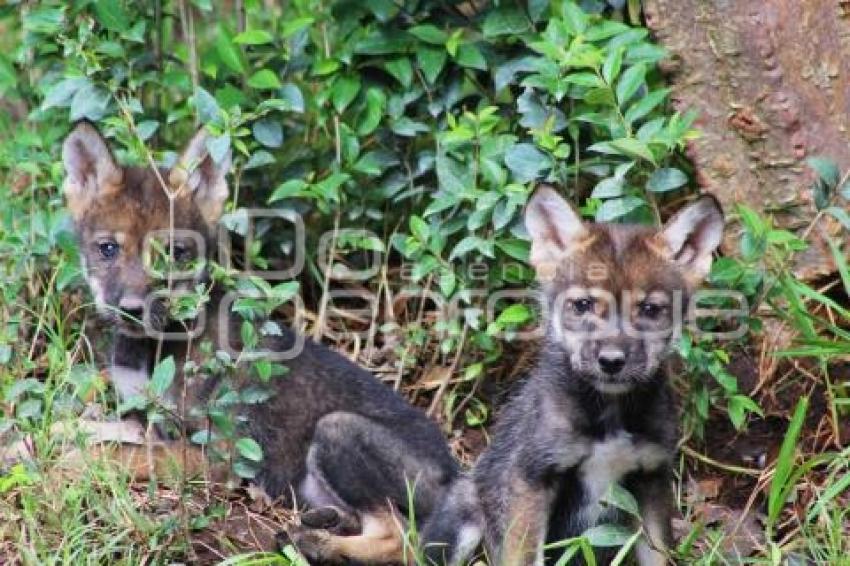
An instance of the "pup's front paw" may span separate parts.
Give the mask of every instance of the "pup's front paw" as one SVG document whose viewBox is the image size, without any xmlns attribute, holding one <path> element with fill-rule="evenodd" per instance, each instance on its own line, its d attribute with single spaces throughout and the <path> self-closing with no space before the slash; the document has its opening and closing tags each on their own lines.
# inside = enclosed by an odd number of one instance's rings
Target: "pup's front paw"
<svg viewBox="0 0 850 566">
<path fill-rule="evenodd" d="M 360 522 L 356 516 L 336 507 L 330 506 L 312 508 L 305 511 L 300 515 L 300 521 L 302 526 L 314 529 L 324 529 L 335 535 L 346 536 L 354 535 L 359 533 L 361 529 Z"/>
<path fill-rule="evenodd" d="M 319 562 L 332 561 L 336 558 L 330 544 L 332 536 L 328 531 L 321 529 L 314 529 L 298 525 L 291 524 L 285 526 L 284 530 L 289 540 L 302 555 L 312 562 Z"/>
</svg>

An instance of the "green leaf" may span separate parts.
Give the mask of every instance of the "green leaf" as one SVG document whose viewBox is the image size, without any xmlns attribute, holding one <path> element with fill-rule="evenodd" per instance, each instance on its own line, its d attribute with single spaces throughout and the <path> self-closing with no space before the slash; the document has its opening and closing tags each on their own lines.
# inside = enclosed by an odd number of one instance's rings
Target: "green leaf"
<svg viewBox="0 0 850 566">
<path fill-rule="evenodd" d="M 793 486 L 787 484 L 791 476 L 795 461 L 795 457 L 799 436 L 803 426 L 808 407 L 808 397 L 804 396 L 799 400 L 780 449 L 776 462 L 774 473 L 771 481 L 768 496 L 768 514 L 767 527 L 770 535 L 773 525 L 778 518 L 781 510 Z"/>
<path fill-rule="evenodd" d="M 488 257 L 493 257 L 493 242 L 489 240 L 485 240 L 477 236 L 470 235 L 462 239 L 453 249 L 449 257 L 449 261 L 462 257 L 475 250 Z"/>
<path fill-rule="evenodd" d="M 366 91 L 366 108 L 361 116 L 357 129 L 358 136 L 366 136 L 375 131 L 381 121 L 386 104 L 386 96 L 381 88 L 371 87 Z"/>
<path fill-rule="evenodd" d="M 735 394 L 728 401 L 727 409 L 731 421 L 736 430 L 743 430 L 746 420 L 747 413 L 751 412 L 762 415 L 761 409 L 754 400 L 745 395 Z"/>
<path fill-rule="evenodd" d="M 602 153 L 623 155 L 635 158 L 641 158 L 651 163 L 655 164 L 655 159 L 647 145 L 634 138 L 622 138 L 607 142 L 602 142 L 591 145 L 588 149 L 594 151 Z"/>
<path fill-rule="evenodd" d="M 159 127 L 159 123 L 154 120 L 145 120 L 137 124 L 136 129 L 140 139 L 144 141 L 148 140 L 156 132 Z"/>
<path fill-rule="evenodd" d="M 273 38 L 272 34 L 265 30 L 253 29 L 255 30 L 247 30 L 235 36 L 233 40 L 234 43 L 242 45 L 261 45 L 271 43 L 273 42 Z"/>
<path fill-rule="evenodd" d="M 54 84 L 47 92 L 42 105 L 42 109 L 47 109 L 53 107 L 69 107 L 76 92 L 83 87 L 90 84 L 88 78 L 84 77 L 74 77 L 61 80 Z"/>
<path fill-rule="evenodd" d="M 501 325 L 517 325 L 522 324 L 532 319 L 533 316 L 531 311 L 526 304 L 513 304 L 503 310 L 496 319 L 496 322 Z"/>
<path fill-rule="evenodd" d="M 463 44 L 459 46 L 455 59 L 459 65 L 469 68 L 472 68 L 484 71 L 487 71 L 487 63 L 483 55 L 477 46 L 473 44 Z"/>
<path fill-rule="evenodd" d="M 304 190 L 307 186 L 306 182 L 300 179 L 292 179 L 287 181 L 286 181 L 277 187 L 269 198 L 267 203 L 272 203 L 281 200 L 298 196 L 302 196 Z"/>
<path fill-rule="evenodd" d="M 646 66 L 643 64 L 637 64 L 628 68 L 621 76 L 617 84 L 616 91 L 617 101 L 621 107 L 625 105 L 639 89 L 643 85 L 646 73 Z"/>
<path fill-rule="evenodd" d="M 821 182 L 830 188 L 835 188 L 840 180 L 840 173 L 837 164 L 831 159 L 819 156 L 814 156 L 806 159 L 806 163 L 816 172 Z"/>
<path fill-rule="evenodd" d="M 614 483 L 609 486 L 607 493 L 603 495 L 602 502 L 622 510 L 635 517 L 640 518 L 640 513 L 638 503 L 632 494 L 618 483 Z"/>
<path fill-rule="evenodd" d="M 236 460 L 232 466 L 233 472 L 239 477 L 245 479 L 254 479 L 259 471 L 257 466 L 246 460 Z"/>
<path fill-rule="evenodd" d="M 274 163 L 275 159 L 273 155 L 267 151 L 263 150 L 256 150 L 250 157 L 244 166 L 245 171 L 265 166 Z"/>
<path fill-rule="evenodd" d="M 456 288 L 457 278 L 454 272 L 447 270 L 441 273 L 439 280 L 439 286 L 441 293 L 444 297 L 450 297 L 455 289 Z"/>
<path fill-rule="evenodd" d="M 421 133 L 426 133 L 430 131 L 429 127 L 424 122 L 416 122 L 405 116 L 392 122 L 391 127 L 392 131 L 399 136 L 408 137 L 413 137 Z"/>
<path fill-rule="evenodd" d="M 412 215 L 409 220 L 409 225 L 412 235 L 421 242 L 427 242 L 430 234 L 430 229 L 426 221 L 416 215 Z"/>
<path fill-rule="evenodd" d="M 267 147 L 276 148 L 281 146 L 283 142 L 283 131 L 280 121 L 267 117 L 257 120 L 252 127 L 252 131 L 255 139 L 261 144 Z"/>
<path fill-rule="evenodd" d="M 174 359 L 171 355 L 157 363 L 153 371 L 151 379 L 149 383 L 148 388 L 151 394 L 158 398 L 163 396 L 172 384 L 175 376 L 176 368 Z"/>
<path fill-rule="evenodd" d="M 352 76 L 342 76 L 334 84 L 331 96 L 333 105 L 338 113 L 342 113 L 354 99 L 360 91 L 361 83 L 359 78 Z"/>
<path fill-rule="evenodd" d="M 261 69 L 252 75 L 247 81 L 248 86 L 257 89 L 276 89 L 281 87 L 280 80 L 274 72 L 268 69 Z"/>
<path fill-rule="evenodd" d="M 850 200 L 850 179 L 847 179 L 839 189 L 839 193 L 845 200 Z"/>
<path fill-rule="evenodd" d="M 303 16 L 301 17 L 292 19 L 288 19 L 283 23 L 280 34 L 282 38 L 286 39 L 307 28 L 314 23 L 315 18 L 307 16 Z"/>
<path fill-rule="evenodd" d="M 530 245 L 528 241 L 515 238 L 510 239 L 504 239 L 496 240 L 495 245 L 507 255 L 517 260 L 527 262 L 529 257 Z"/>
<path fill-rule="evenodd" d="M 22 26 L 24 31 L 52 35 L 58 33 L 63 23 L 64 18 L 65 6 L 56 8 L 50 7 L 37 7 L 36 5 L 26 11 L 22 11 L 23 17 L 23 24 Z"/>
<path fill-rule="evenodd" d="M 602 72 L 603 78 L 607 84 L 613 86 L 615 80 L 619 75 L 622 65 L 624 50 L 623 48 L 618 48 L 616 49 L 612 49 L 608 54 L 603 65 Z"/>
<path fill-rule="evenodd" d="M 367 153 L 362 156 L 352 168 L 356 171 L 371 176 L 379 176 L 392 166 L 397 165 L 399 161 L 395 154 L 386 150 L 375 150 Z"/>
<path fill-rule="evenodd" d="M 658 193 L 668 192 L 679 188 L 683 186 L 687 183 L 687 176 L 680 170 L 676 168 L 661 168 L 654 171 L 646 183 L 647 190 Z"/>
<path fill-rule="evenodd" d="M 418 65 L 429 84 L 433 84 L 443 68 L 447 57 L 447 52 L 443 49 L 438 49 L 423 47 L 419 47 L 416 52 L 417 61 Z"/>
<path fill-rule="evenodd" d="M 588 21 L 587 14 L 571 0 L 565 0 L 562 5 L 562 16 L 565 26 L 571 35 L 575 36 L 583 33 L 587 29 Z"/>
<path fill-rule="evenodd" d="M 235 447 L 238 453 L 241 457 L 254 462 L 260 462 L 263 458 L 263 451 L 259 444 L 254 439 L 247 437 L 243 437 L 236 440 Z"/>
<path fill-rule="evenodd" d="M 605 88 L 606 86 L 602 79 L 594 73 L 586 72 L 579 72 L 567 75 L 563 80 L 568 83 L 593 88 Z"/>
<path fill-rule="evenodd" d="M 605 19 L 597 23 L 585 30 L 584 36 L 588 41 L 595 42 L 601 41 L 630 30 L 629 26 L 617 21 Z M 618 49 L 615 46 L 614 50 Z"/>
<path fill-rule="evenodd" d="M 850 297 L 850 265 L 848 265 L 848 257 L 841 251 L 836 242 L 831 239 L 827 239 L 827 242 L 832 252 L 834 261 L 841 279 L 846 294 Z M 850 225 L 846 227 L 850 230 Z"/>
<path fill-rule="evenodd" d="M 303 95 L 298 86 L 292 83 L 285 83 L 280 91 L 280 98 L 288 105 L 288 109 L 294 112 L 303 113 L 305 110 L 305 105 Z"/>
<path fill-rule="evenodd" d="M 596 213 L 596 222 L 609 222 L 623 217 L 645 203 L 643 199 L 633 196 L 625 196 L 627 197 L 616 198 L 604 201 L 600 206 Z"/>
<path fill-rule="evenodd" d="M 207 124 L 218 120 L 220 110 L 216 99 L 207 91 L 199 86 L 193 98 L 193 102 L 199 118 L 202 123 Z"/>
<path fill-rule="evenodd" d="M 505 152 L 505 164 L 511 170 L 518 182 L 524 183 L 537 179 L 539 175 L 542 171 L 552 167 L 552 162 L 550 157 L 536 148 L 533 144 L 527 143 L 519 143 L 514 145 Z"/>
<path fill-rule="evenodd" d="M 609 524 L 601 524 L 592 527 L 586 530 L 583 535 L 593 547 L 612 547 L 621 546 L 627 542 L 632 536 L 633 532 L 627 528 L 621 525 Z"/>
<path fill-rule="evenodd" d="M 514 35 L 523 33 L 530 29 L 530 23 L 524 12 L 520 9 L 514 6 L 508 6 L 502 5 L 497 8 L 490 11 L 487 16 L 482 27 L 482 31 L 485 37 L 490 38 L 503 35 Z"/>
<path fill-rule="evenodd" d="M 95 15 L 97 20 L 102 26 L 111 31 L 118 32 L 123 32 L 127 30 L 129 26 L 129 16 L 121 0 L 96 0 L 94 7 Z"/>
<path fill-rule="evenodd" d="M 224 134 L 224 135 L 208 138 L 206 141 L 206 147 L 210 155 L 216 163 L 222 163 L 231 145 L 231 139 L 229 134 Z"/>
<path fill-rule="evenodd" d="M 843 225 L 846 230 L 850 230 L 850 214 L 847 210 L 840 208 L 836 206 L 830 206 L 825 209 L 825 212 L 831 215 Z"/>
<path fill-rule="evenodd" d="M 244 67 L 240 50 L 233 42 L 229 33 L 224 26 L 220 24 L 217 28 L 217 32 L 214 45 L 216 52 L 224 64 L 231 70 L 236 73 L 240 73 L 244 72 Z"/>
<path fill-rule="evenodd" d="M 627 123 L 632 124 L 641 119 L 654 110 L 657 106 L 663 102 L 669 93 L 671 89 L 666 88 L 657 90 L 651 92 L 645 96 L 641 97 L 634 105 L 630 106 L 626 112 L 624 117 Z"/>
<path fill-rule="evenodd" d="M 624 191 L 624 178 L 617 176 L 613 176 L 601 180 L 594 188 L 590 196 L 593 198 L 604 199 L 618 197 L 622 196 Z"/>
<path fill-rule="evenodd" d="M 384 67 L 405 89 L 410 88 L 413 76 L 413 69 L 409 59 L 406 57 L 396 59 L 385 62 Z"/>
<path fill-rule="evenodd" d="M 414 36 L 424 42 L 442 46 L 448 41 L 448 34 L 444 31 L 439 29 L 435 26 L 430 24 L 425 24 L 412 27 L 408 31 Z"/>
<path fill-rule="evenodd" d="M 91 121 L 97 121 L 104 117 L 111 98 L 110 92 L 91 84 L 87 84 L 76 92 L 71 102 L 70 109 L 70 120 L 75 121 L 85 118 Z"/>
</svg>

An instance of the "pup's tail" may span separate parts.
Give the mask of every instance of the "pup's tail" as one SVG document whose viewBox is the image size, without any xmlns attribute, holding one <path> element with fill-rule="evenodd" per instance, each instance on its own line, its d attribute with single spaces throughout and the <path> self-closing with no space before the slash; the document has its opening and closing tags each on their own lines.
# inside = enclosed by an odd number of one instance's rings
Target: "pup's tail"
<svg viewBox="0 0 850 566">
<path fill-rule="evenodd" d="M 426 521 L 421 534 L 422 552 L 428 564 L 438 566 L 460 566 L 467 563 L 480 544 L 483 536 L 484 528 L 484 519 L 472 477 L 460 476 L 448 490 L 441 501 Z"/>
</svg>

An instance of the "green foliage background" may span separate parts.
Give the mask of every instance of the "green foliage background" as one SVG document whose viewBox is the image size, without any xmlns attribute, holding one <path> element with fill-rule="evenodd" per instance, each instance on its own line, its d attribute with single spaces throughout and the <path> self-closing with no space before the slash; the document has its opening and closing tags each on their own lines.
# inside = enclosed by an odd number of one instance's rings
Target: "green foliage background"
<svg viewBox="0 0 850 566">
<path fill-rule="evenodd" d="M 665 52 L 648 41 L 646 30 L 623 21 L 639 17 L 636 8 L 615 10 L 603 2 L 535 1 L 527 4 L 372 0 L 365 2 L 130 2 L 99 0 L 10 6 L 1 13 L 7 48 L 0 56 L 0 93 L 21 107 L 27 118 L 4 116 L 2 166 L 22 183 L 12 200 L 41 197 L 57 206 L 32 209 L 30 219 L 7 210 L 6 235 L 21 234 L 24 222 L 32 226 L 36 255 L 50 255 L 65 221 L 60 212 L 58 146 L 72 122 L 83 118 L 96 122 L 112 141 L 122 162 L 145 164 L 152 156 L 167 166 L 197 126 L 206 125 L 216 136 L 208 148 L 215 158 L 232 146 L 236 157 L 227 227 L 245 234 L 243 207 L 266 206 L 303 213 L 309 227 L 307 250 L 315 250 L 318 235 L 335 228 L 368 229 L 367 234 L 345 233 L 334 243 L 356 263 L 357 253 L 381 250 L 391 266 L 406 260 L 412 267 L 406 280 L 390 280 L 389 287 L 432 291 L 460 305 L 458 316 L 443 327 L 424 330 L 416 319 L 404 321 L 402 363 L 410 366 L 433 349 L 462 365 L 470 382 L 501 355 L 500 333 L 515 329 L 535 316 L 525 305 L 498 304 L 502 311 L 494 324 L 483 325 L 482 309 L 490 291 L 531 284 L 521 210 L 534 184 L 545 181 L 558 185 L 590 218 L 651 222 L 660 218 L 658 200 L 688 184 L 679 153 L 689 136 L 694 116 L 669 112 L 655 66 Z M 251 260 L 261 267 L 271 267 L 290 247 L 291 232 L 259 222 Z M 309 257 L 301 291 L 315 307 L 328 284 L 314 257 Z M 63 263 L 56 282 L 60 290 L 76 276 L 73 262 Z M 486 406 L 466 410 L 467 422 L 474 425 L 486 418 Z M 469 265 L 488 266 L 482 280 Z M 14 327 L 0 342 L 15 343 Z M 445 402 L 452 406 L 458 392 L 452 389 Z M 379 279 L 367 283 L 375 291 Z"/>
</svg>

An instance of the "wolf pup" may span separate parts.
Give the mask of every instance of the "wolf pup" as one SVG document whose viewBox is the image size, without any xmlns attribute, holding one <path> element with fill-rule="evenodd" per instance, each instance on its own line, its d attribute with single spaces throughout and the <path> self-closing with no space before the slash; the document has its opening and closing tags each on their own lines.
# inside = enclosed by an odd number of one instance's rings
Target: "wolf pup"
<svg viewBox="0 0 850 566">
<path fill-rule="evenodd" d="M 310 559 L 323 561 L 400 562 L 405 554 L 399 526 L 409 512 L 424 521 L 456 475 L 456 465 L 437 426 L 369 373 L 324 346 L 305 340 L 302 351 L 288 363 L 288 375 L 273 382 L 273 397 L 260 404 L 239 407 L 240 432 L 257 440 L 265 454 L 256 480 L 272 498 L 293 495 L 296 502 L 313 509 L 302 515 L 301 524 L 286 529 L 293 543 Z M 162 308 L 148 298 L 157 287 L 142 259 L 147 236 L 168 231 L 173 217 L 174 235 L 173 255 L 185 260 L 199 254 L 199 241 L 210 251 L 228 191 L 225 180 L 230 164 L 230 155 L 217 164 L 206 151 L 207 132 L 199 131 L 172 170 L 119 166 L 97 128 L 87 122 L 79 123 L 63 143 L 63 159 L 67 174 L 64 190 L 77 233 L 85 275 L 100 312 L 112 322 L 116 331 L 111 376 L 120 397 L 127 398 L 144 390 L 157 353 L 157 341 L 140 333 L 140 319 L 157 326 L 162 312 L 144 313 L 142 309 Z M 189 378 L 174 387 L 186 387 L 193 411 L 202 408 L 221 384 L 221 379 L 213 375 Z M 206 328 L 197 340 L 217 341 L 220 295 L 213 292 L 207 307 Z M 179 369 L 186 360 L 186 341 L 164 341 L 159 345 L 161 358 L 173 356 Z M 282 336 L 269 337 L 261 346 L 275 352 L 291 348 L 297 337 L 286 330 Z M 163 182 L 176 194 L 171 213 Z M 415 486 L 409 510 L 408 486 Z M 175 452 L 179 443 L 164 443 Z M 227 324 L 238 324 L 230 314 Z"/>
<path fill-rule="evenodd" d="M 638 500 L 646 539 L 636 549 L 640 565 L 665 564 L 664 546 L 670 542 L 671 464 L 677 437 L 674 405 L 662 363 L 670 348 L 692 293 L 709 271 L 714 251 L 720 243 L 724 222 L 717 200 L 705 195 L 680 211 L 661 230 L 635 225 L 586 224 L 554 189 L 541 186 L 531 198 L 525 213 L 525 223 L 532 240 L 531 257 L 548 309 L 546 336 L 537 365 L 502 411 L 491 444 L 474 467 L 470 478 L 458 481 L 438 515 L 457 521 L 426 533 L 425 540 L 446 542 L 448 562 L 461 563 L 464 553 L 473 547 L 476 533 L 483 531 L 486 552 L 497 566 L 554 563 L 560 554 L 555 550 L 544 552 L 544 545 L 579 535 L 594 524 L 619 519 L 599 502 L 614 481 L 623 484 Z M 427 551 L 433 556 L 441 547 Z"/>
</svg>

